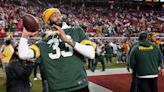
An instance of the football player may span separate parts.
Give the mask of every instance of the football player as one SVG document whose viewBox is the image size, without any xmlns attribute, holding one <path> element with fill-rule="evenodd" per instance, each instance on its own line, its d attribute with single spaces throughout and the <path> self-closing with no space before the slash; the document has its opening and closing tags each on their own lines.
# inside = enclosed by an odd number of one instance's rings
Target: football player
<svg viewBox="0 0 164 92">
<path fill-rule="evenodd" d="M 154 31 L 151 35 L 150 33 L 150 41 L 159 47 L 161 43 L 161 41 L 157 39 L 157 35 Z"/>
<path fill-rule="evenodd" d="M 44 37 L 46 38 L 40 41 L 36 44 L 29 46 L 28 45 L 28 37 L 35 34 L 36 33 L 27 32 L 29 31 L 24 29 L 19 45 L 19 57 L 23 59 L 38 58 L 40 59 L 40 62 L 41 70 L 45 77 L 48 83 L 48 87 L 49 92 L 89 92 L 87 75 L 84 67 L 85 61 L 83 57 L 85 56 L 86 57 L 92 59 L 95 57 L 95 49 L 96 45 L 93 42 L 89 41 L 82 28 L 78 27 L 69 27 L 66 23 L 62 22 L 61 13 L 58 8 L 50 8 L 46 10 L 45 10 L 43 14 L 43 19 L 45 23 L 51 27 L 51 31 L 47 32 L 48 36 Z M 85 43 L 89 44 L 91 45 L 85 45 Z"/>
</svg>

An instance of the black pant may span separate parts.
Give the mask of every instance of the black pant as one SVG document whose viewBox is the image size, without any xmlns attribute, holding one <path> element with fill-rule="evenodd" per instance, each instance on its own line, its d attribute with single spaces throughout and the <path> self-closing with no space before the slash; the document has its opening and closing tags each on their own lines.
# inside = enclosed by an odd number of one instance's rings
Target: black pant
<svg viewBox="0 0 164 92">
<path fill-rule="evenodd" d="M 71 92 L 89 92 L 89 90 L 88 86 L 87 87 L 74 91 Z"/>
<path fill-rule="evenodd" d="M 88 59 L 88 69 L 91 69 L 92 68 L 94 64 L 94 60 L 92 59 Z"/>
<path fill-rule="evenodd" d="M 112 60 L 112 54 L 106 54 L 105 57 L 108 64 L 109 60 L 111 64 Z"/>
<path fill-rule="evenodd" d="M 42 92 L 48 92 L 48 85 L 47 80 L 42 79 Z"/>
<path fill-rule="evenodd" d="M 137 92 L 158 92 L 157 83 L 157 78 L 138 78 L 138 85 L 139 91 Z"/>
<path fill-rule="evenodd" d="M 36 61 L 34 64 L 34 78 L 37 77 L 37 73 L 38 65 Z"/>
<path fill-rule="evenodd" d="M 90 69 L 94 72 L 99 61 L 100 63 L 101 61 L 102 67 L 102 71 L 105 71 L 105 65 L 104 60 L 104 56 L 98 56 L 100 57 L 96 57 L 94 65 L 92 69 Z"/>
<path fill-rule="evenodd" d="M 132 74 L 132 79 L 131 83 L 130 92 L 137 92 L 138 87 L 137 84 L 137 80 L 136 73 L 133 69 Z"/>
</svg>

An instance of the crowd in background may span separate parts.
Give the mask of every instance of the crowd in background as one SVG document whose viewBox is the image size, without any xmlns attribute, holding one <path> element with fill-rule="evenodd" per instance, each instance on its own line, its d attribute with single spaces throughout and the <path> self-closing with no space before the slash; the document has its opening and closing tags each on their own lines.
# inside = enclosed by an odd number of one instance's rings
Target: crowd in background
<svg viewBox="0 0 164 92">
<path fill-rule="evenodd" d="M 136 9 L 130 10 L 132 9 L 126 10 L 120 9 L 116 11 L 116 10 L 111 9 L 107 8 L 93 7 L 78 6 L 62 5 L 48 4 L 48 6 L 44 7 L 40 5 L 34 3 L 30 3 L 28 0 L 19 1 L 19 5 L 12 2 L 12 0 L 6 0 L 6 2 L 4 2 L 0 1 L 0 36 L 1 38 L 6 37 L 12 38 L 13 36 L 15 37 L 19 37 L 23 29 L 23 27 L 22 18 L 25 13 L 29 13 L 37 17 L 39 20 L 40 25 L 43 30 L 42 31 L 48 30 L 48 27 L 43 23 L 42 18 L 42 12 L 48 7 L 58 7 L 61 11 L 63 14 L 63 21 L 72 26 L 81 26 L 89 36 L 90 37 L 137 37 L 140 32 L 143 31 L 147 31 L 150 33 L 156 32 L 158 36 L 164 37 L 163 30 L 164 32 L 163 12 L 161 11 L 149 10 L 134 10 Z M 130 48 L 130 44 L 133 44 L 138 39 L 131 39 L 129 38 L 125 39 L 119 38 L 121 39 L 116 39 L 110 40 L 106 39 L 92 40 L 96 43 L 100 45 L 105 45 L 99 47 L 103 47 L 109 43 L 112 47 L 112 54 L 115 55 L 119 56 L 117 62 L 119 63 L 123 61 L 122 57 L 128 52 L 125 50 Z M 126 48 L 124 44 L 129 44 L 128 48 L 127 46 Z M 162 39 L 157 39 L 160 40 Z M 102 43 L 104 44 L 99 44 Z"/>
<path fill-rule="evenodd" d="M 164 27 L 163 16 L 164 16 L 162 11 L 148 10 L 125 10 L 121 9 L 117 10 L 117 11 L 106 8 L 89 7 L 79 6 L 73 7 L 69 5 L 57 5 L 49 4 L 47 7 L 59 7 L 63 14 L 63 20 L 72 26 L 81 26 L 86 32 L 90 37 L 122 37 L 126 36 L 131 37 L 138 36 L 138 33 L 142 31 L 154 32 L 159 33 L 159 36 L 163 36 L 162 32 L 164 31 Z M 22 17 L 25 13 L 29 13 L 32 14 L 38 18 L 40 22 L 41 26 L 43 30 L 47 29 L 47 27 L 43 26 L 44 24 L 42 20 L 42 12 L 46 7 L 43 8 L 43 7 L 34 3 L 33 3 L 29 5 L 30 2 L 28 2 L 25 0 L 22 3 L 21 1 L 19 6 L 11 2 L 10 4 L 6 3 L 0 2 L 0 37 L 13 36 L 19 36 L 19 33 L 23 30 Z"/>
<path fill-rule="evenodd" d="M 90 35 L 90 36 L 103 37 L 113 37 L 132 36 L 136 36 L 138 32 L 144 31 L 161 33 L 164 31 L 164 26 L 163 22 L 159 20 L 159 17 L 162 16 L 162 12 L 158 11 L 158 12 L 150 10 L 140 11 L 135 10 L 133 11 L 123 10 L 113 11 L 108 9 L 98 8 L 89 8 L 85 7 L 73 8 L 68 9 L 70 10 L 65 10 L 69 8 L 70 7 L 64 8 L 63 9 L 64 12 L 67 12 L 68 15 L 65 15 L 69 18 L 66 18 L 66 22 L 67 20 L 69 24 L 74 25 L 79 25 L 83 27 Z"/>
<path fill-rule="evenodd" d="M 102 71 L 106 71 L 105 70 L 107 64 L 118 63 L 116 64 L 122 63 L 126 64 L 127 62 L 128 53 L 131 47 L 134 43 L 138 41 L 138 39 L 130 37 L 138 37 L 138 34 L 142 31 L 146 31 L 150 34 L 150 41 L 160 47 L 160 49 L 164 55 L 164 44 L 160 45 L 163 39 L 157 39 L 156 36 L 160 36 L 164 37 L 164 25 L 163 16 L 164 18 L 163 12 L 159 11 L 151 10 L 141 10 L 143 11 L 135 10 L 125 10 L 121 9 L 117 11 L 106 8 L 84 7 L 85 6 L 77 7 L 70 7 L 70 5 L 54 5 L 50 4 L 44 8 L 34 3 L 27 5 L 30 3 L 25 0 L 21 0 L 20 5 L 13 4 L 15 3 L 8 3 L 10 2 L 5 3 L 0 1 L 0 37 L 2 38 L 9 37 L 7 38 L 19 37 L 23 30 L 22 18 L 25 13 L 29 13 L 37 17 L 41 26 L 43 32 L 49 29 L 43 22 L 42 17 L 42 13 L 46 7 L 52 7 L 58 7 L 62 11 L 63 15 L 62 14 L 63 21 L 72 26 L 81 26 L 84 30 L 89 36 L 92 41 L 96 43 L 96 55 L 94 59 L 87 59 L 88 68 L 93 72 L 95 71 L 96 67 L 99 62 L 102 64 Z M 1 48 L 0 54 L 4 70 L 10 64 L 10 70 L 6 71 L 6 75 L 8 76 L 7 83 L 11 85 L 16 85 L 9 80 L 10 76 L 13 77 L 12 73 L 13 73 L 12 67 L 11 67 L 13 63 L 9 61 L 17 58 L 12 58 L 10 54 L 12 54 L 18 57 L 17 52 L 18 52 L 16 43 L 13 39 L 11 40 L 5 40 L 6 44 L 3 46 Z M 31 64 L 29 61 L 25 62 L 21 59 L 19 60 L 23 62 L 14 62 L 24 66 L 16 66 L 16 74 L 27 76 L 24 78 L 27 80 L 22 82 L 24 88 L 21 90 L 27 89 L 27 92 L 29 91 L 30 83 L 29 77 L 32 72 L 32 68 L 34 67 L 34 76 L 34 80 L 37 80 L 37 63 L 35 63 L 35 67 L 32 62 Z M 119 37 L 116 39 L 110 39 L 107 37 Z M 153 41 L 151 40 L 155 35 L 155 40 Z M 6 60 L 5 56 L 10 55 Z M 22 78 L 20 75 L 18 79 Z M 19 70 L 24 69 L 22 72 Z M 101 37 L 99 38 L 93 38 L 95 37 Z M 24 71 L 29 73 L 23 73 Z"/>
<path fill-rule="evenodd" d="M 43 30 L 42 31 L 48 30 L 48 27 L 43 23 L 42 18 L 42 12 L 48 7 L 58 7 L 61 11 L 63 14 L 63 21 L 72 26 L 81 26 L 89 36 L 90 37 L 137 37 L 140 32 L 143 31 L 147 31 L 150 33 L 156 32 L 158 36 L 164 37 L 163 36 L 164 27 L 163 16 L 164 16 L 162 11 L 148 10 L 138 10 L 132 9 L 126 10 L 120 9 L 116 11 L 116 10 L 111 9 L 107 8 L 95 7 L 85 7 L 84 5 L 80 6 L 74 6 L 66 5 L 48 4 L 48 6 L 42 6 L 31 2 L 26 0 L 20 1 L 22 0 L 18 0 L 19 4 L 16 4 L 11 1 L 13 0 L 4 0 L 7 2 L 0 1 L 0 36 L 1 38 L 6 37 L 12 38 L 13 36 L 15 37 L 19 37 L 23 29 L 23 27 L 22 18 L 25 13 L 29 13 L 37 17 L 39 20 L 40 25 Z M 109 42 L 111 46 L 112 44 L 113 49 L 112 51 L 113 55 L 121 56 L 117 59 L 118 63 L 123 59 L 120 57 L 124 56 L 124 54 L 128 52 L 126 51 L 122 51 L 125 50 L 124 44 L 128 42 L 128 44 L 132 44 L 132 43 L 136 42 L 137 39 L 131 39 L 129 38 L 125 39 L 119 38 L 121 39 L 116 39 L 110 40 L 106 39 L 92 40 L 98 44 L 101 43 L 100 45 L 107 45 Z M 160 40 L 162 39 L 157 39 Z M 99 46 L 102 47 L 104 46 Z M 127 47 L 128 48 L 131 46 Z"/>
</svg>

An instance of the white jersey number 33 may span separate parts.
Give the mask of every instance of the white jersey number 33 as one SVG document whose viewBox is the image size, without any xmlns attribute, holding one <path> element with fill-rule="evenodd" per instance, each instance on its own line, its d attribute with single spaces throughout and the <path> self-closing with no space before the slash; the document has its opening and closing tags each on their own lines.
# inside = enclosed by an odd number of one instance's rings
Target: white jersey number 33
<svg viewBox="0 0 164 92">
<path fill-rule="evenodd" d="M 63 57 L 69 57 L 73 55 L 73 48 L 69 45 L 66 43 L 65 42 L 65 47 L 69 49 L 68 51 L 63 50 L 62 52 L 59 47 L 59 42 L 61 42 L 61 40 L 57 38 L 54 38 L 53 41 L 54 44 L 52 45 L 52 49 L 56 51 L 56 54 L 52 53 L 49 53 L 50 60 L 51 59 L 56 59 L 60 58 L 61 54 Z M 67 36 L 68 38 L 72 38 L 68 35 Z"/>
</svg>

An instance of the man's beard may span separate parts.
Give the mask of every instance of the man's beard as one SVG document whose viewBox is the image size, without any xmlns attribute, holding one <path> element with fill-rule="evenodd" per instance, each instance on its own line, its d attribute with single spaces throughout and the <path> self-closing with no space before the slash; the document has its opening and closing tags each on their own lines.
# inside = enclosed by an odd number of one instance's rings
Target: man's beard
<svg viewBox="0 0 164 92">
<path fill-rule="evenodd" d="M 56 25 L 60 27 L 62 27 L 62 21 L 61 23 L 57 23 L 51 20 L 50 21 L 50 25 Z"/>
</svg>

